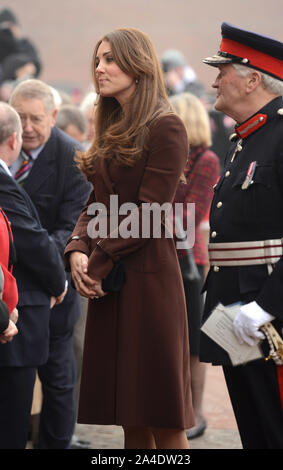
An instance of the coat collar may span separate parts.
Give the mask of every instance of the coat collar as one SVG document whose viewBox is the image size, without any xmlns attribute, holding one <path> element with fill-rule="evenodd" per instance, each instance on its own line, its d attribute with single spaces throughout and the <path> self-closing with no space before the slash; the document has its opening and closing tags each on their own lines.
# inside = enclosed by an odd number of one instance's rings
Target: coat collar
<svg viewBox="0 0 283 470">
<path fill-rule="evenodd" d="M 244 139 L 255 132 L 276 116 L 278 111 L 283 105 L 283 98 L 280 96 L 272 100 L 260 110 L 243 123 L 235 126 L 235 132 L 240 139 Z"/>
<path fill-rule="evenodd" d="M 12 175 L 7 165 L 4 160 L 1 159 L 1 156 L 0 159 L 0 169 L 1 171 L 6 173 L 8 175 L 12 177 Z"/>
</svg>

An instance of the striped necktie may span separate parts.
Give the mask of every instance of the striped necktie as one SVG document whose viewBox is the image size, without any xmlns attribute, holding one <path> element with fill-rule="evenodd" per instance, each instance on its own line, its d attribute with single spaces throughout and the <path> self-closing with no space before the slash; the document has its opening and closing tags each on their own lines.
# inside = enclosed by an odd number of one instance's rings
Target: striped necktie
<svg viewBox="0 0 283 470">
<path fill-rule="evenodd" d="M 22 150 L 21 152 L 21 156 L 23 160 L 20 167 L 19 168 L 14 176 L 14 179 L 22 186 L 30 171 L 31 167 L 31 155 L 28 153 Z"/>
</svg>

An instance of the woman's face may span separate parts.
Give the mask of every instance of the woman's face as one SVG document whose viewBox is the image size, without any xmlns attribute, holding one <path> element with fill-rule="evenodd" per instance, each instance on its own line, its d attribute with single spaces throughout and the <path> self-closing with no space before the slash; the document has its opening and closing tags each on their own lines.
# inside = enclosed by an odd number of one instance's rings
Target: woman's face
<svg viewBox="0 0 283 470">
<path fill-rule="evenodd" d="M 98 82 L 100 95 L 104 97 L 114 97 L 119 102 L 121 106 L 128 102 L 136 87 L 135 79 L 123 72 L 115 62 L 113 58 L 109 41 L 103 40 L 100 45 L 97 51 L 96 62 L 96 77 Z"/>
</svg>

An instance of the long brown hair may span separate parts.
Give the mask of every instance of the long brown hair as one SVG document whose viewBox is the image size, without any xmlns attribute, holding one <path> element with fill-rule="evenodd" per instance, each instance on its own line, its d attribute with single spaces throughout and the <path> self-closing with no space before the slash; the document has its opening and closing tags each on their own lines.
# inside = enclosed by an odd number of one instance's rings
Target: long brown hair
<svg viewBox="0 0 283 470">
<path fill-rule="evenodd" d="M 171 113 L 171 106 L 167 98 L 160 64 L 155 49 L 149 37 L 140 30 L 133 28 L 119 28 L 106 35 L 95 45 L 92 61 L 92 69 L 94 85 L 99 95 L 99 89 L 95 72 L 97 51 L 102 41 L 109 41 L 112 57 L 122 71 L 135 79 L 136 83 L 136 88 L 131 98 L 130 104 L 122 109 L 116 98 L 99 96 L 95 114 L 95 137 L 89 150 L 79 154 L 77 159 L 79 167 L 88 177 L 94 173 L 94 161 L 99 158 L 110 158 L 115 156 L 117 163 L 132 166 L 141 155 L 146 143 L 148 124 L 155 118 L 162 114 Z"/>
</svg>

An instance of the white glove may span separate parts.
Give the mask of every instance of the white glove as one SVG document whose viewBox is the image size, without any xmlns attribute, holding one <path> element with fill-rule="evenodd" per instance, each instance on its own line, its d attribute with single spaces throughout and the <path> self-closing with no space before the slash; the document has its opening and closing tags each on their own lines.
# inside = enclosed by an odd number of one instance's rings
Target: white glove
<svg viewBox="0 0 283 470">
<path fill-rule="evenodd" d="M 274 319 L 275 317 L 266 312 L 254 301 L 240 307 L 240 312 L 235 316 L 233 324 L 234 328 L 234 332 L 240 343 L 243 344 L 244 341 L 252 347 L 257 339 L 263 339 L 266 337 L 264 335 L 259 329 L 262 325 Z"/>
</svg>

